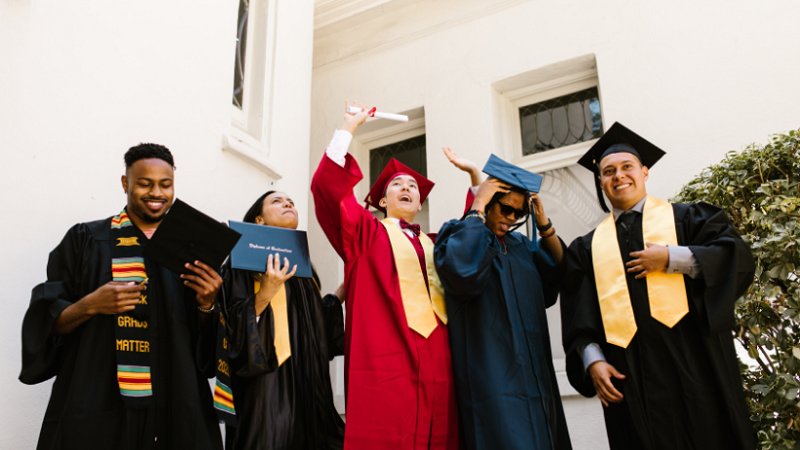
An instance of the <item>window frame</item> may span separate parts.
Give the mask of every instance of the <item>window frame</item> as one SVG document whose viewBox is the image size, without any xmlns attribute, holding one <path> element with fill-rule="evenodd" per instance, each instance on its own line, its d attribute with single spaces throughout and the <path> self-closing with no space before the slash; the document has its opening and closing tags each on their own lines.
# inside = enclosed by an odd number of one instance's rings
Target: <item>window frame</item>
<svg viewBox="0 0 800 450">
<path fill-rule="evenodd" d="M 259 167 L 276 180 L 282 178 L 281 171 L 269 158 L 270 152 L 271 119 L 273 114 L 274 62 L 276 40 L 277 0 L 250 0 L 250 5 L 247 34 L 247 46 L 245 50 L 244 86 L 243 90 L 242 109 L 233 104 L 229 95 L 230 120 L 230 130 L 223 136 L 222 149 L 232 153 Z M 236 41 L 234 34 L 232 58 L 234 71 L 235 63 Z M 233 79 L 228 85 L 232 96 L 233 86 Z M 238 22 L 235 27 L 238 33 Z"/>
<path fill-rule="evenodd" d="M 604 112 L 602 92 L 597 71 L 594 55 L 586 55 L 530 71 L 492 84 L 493 106 L 493 115 L 496 153 L 521 168 L 538 173 L 554 169 L 568 167 L 576 163 L 580 158 L 598 139 L 590 140 L 526 156 L 523 155 L 519 108 L 595 87 L 598 89 L 598 97 L 602 118 Z M 556 72 L 555 76 L 548 75 Z"/>
</svg>

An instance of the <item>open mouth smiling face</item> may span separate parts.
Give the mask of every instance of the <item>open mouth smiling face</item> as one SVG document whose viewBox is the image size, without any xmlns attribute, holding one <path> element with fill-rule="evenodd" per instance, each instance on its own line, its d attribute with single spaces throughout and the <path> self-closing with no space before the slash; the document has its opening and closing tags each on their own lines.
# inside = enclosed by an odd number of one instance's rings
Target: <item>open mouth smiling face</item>
<svg viewBox="0 0 800 450">
<path fill-rule="evenodd" d="M 603 190 L 613 206 L 619 209 L 629 209 L 645 195 L 645 182 L 648 177 L 648 168 L 644 167 L 635 155 L 629 153 L 621 152 L 608 155 L 601 161 L 600 170 L 601 176 L 600 180 Z"/>
</svg>

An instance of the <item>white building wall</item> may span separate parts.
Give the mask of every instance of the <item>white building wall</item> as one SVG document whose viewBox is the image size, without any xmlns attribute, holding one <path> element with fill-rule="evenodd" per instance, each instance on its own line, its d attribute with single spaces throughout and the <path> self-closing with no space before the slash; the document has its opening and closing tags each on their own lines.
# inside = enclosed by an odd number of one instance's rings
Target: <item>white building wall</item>
<svg viewBox="0 0 800 450">
<path fill-rule="evenodd" d="M 272 84 L 274 102 L 280 109 L 263 126 L 269 130 L 260 151 L 263 159 L 279 169 L 281 180 L 231 152 L 222 151 L 223 136 L 230 135 L 237 2 L 145 1 L 133 2 L 0 0 L 0 193 L 0 278 L 3 288 L 3 318 L 0 330 L 0 382 L 5 388 L 0 414 L 0 449 L 34 449 L 53 381 L 27 387 L 17 380 L 21 364 L 20 329 L 33 286 L 45 280 L 48 255 L 72 224 L 115 215 L 127 202 L 120 184 L 125 150 L 141 142 L 157 142 L 170 148 L 176 160 L 176 196 L 220 220 L 240 220 L 253 201 L 266 190 L 276 187 L 295 196 L 303 229 L 308 221 L 307 205 L 310 89 L 314 6 L 312 0 L 278 0 L 273 9 L 278 24 L 274 32 Z"/>
<path fill-rule="evenodd" d="M 397 2 L 391 7 L 376 1 L 375 9 L 349 16 L 343 12 L 337 24 L 330 25 L 331 14 L 319 18 L 314 47 L 310 169 L 313 173 L 334 130 L 341 124 L 344 99 L 354 99 L 389 113 L 424 108 L 429 177 L 437 183 L 430 199 L 430 228 L 435 231 L 444 221 L 461 216 L 468 177 L 449 165 L 439 149 L 445 145 L 482 165 L 491 152 L 509 156 L 517 150 L 497 147 L 509 136 L 498 136 L 498 115 L 494 85 L 513 76 L 587 55 L 595 57 L 604 127 L 619 120 L 669 153 L 650 174 L 648 193 L 666 199 L 709 164 L 720 161 L 728 150 L 738 150 L 750 142 L 766 142 L 768 135 L 800 127 L 800 60 L 794 57 L 800 38 L 800 29 L 796 26 L 800 5 L 788 0 L 763 3 L 741 1 L 677 2 L 518 0 L 450 0 Z M 561 383 L 574 449 L 605 449 L 600 401 L 577 398 L 567 383 Z M 341 278 L 342 265 L 313 219 L 309 225 L 313 258 L 328 287 Z M 556 365 L 563 364 L 558 307 L 549 312 Z M 579 234 L 554 220 L 566 241 Z M 575 173 L 592 192 L 591 178 L 578 169 Z M 364 155 L 356 156 L 368 180 L 368 162 Z M 361 199 L 367 188 L 364 181 L 356 188 Z M 357 133 L 354 152 L 360 152 Z"/>
</svg>

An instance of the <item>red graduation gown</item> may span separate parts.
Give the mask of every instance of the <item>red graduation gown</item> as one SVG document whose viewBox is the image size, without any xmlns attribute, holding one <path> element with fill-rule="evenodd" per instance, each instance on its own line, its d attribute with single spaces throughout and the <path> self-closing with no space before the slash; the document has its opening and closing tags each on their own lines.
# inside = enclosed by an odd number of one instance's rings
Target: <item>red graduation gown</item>
<svg viewBox="0 0 800 450">
<path fill-rule="evenodd" d="M 345 448 L 349 450 L 360 449 L 458 449 L 458 424 L 456 396 L 447 329 L 441 322 L 427 339 L 408 327 L 401 296 L 397 271 L 388 234 L 383 225 L 358 203 L 352 189 L 363 177 L 355 160 L 348 154 L 343 168 L 324 155 L 311 184 L 317 219 L 330 242 L 345 262 L 346 310 L 345 345 L 345 380 L 347 417 L 345 431 Z"/>
</svg>

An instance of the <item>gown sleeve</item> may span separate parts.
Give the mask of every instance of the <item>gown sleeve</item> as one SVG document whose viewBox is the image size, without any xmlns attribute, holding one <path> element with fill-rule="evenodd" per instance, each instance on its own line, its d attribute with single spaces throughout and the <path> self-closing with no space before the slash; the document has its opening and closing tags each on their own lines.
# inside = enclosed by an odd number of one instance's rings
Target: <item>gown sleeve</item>
<svg viewBox="0 0 800 450">
<path fill-rule="evenodd" d="M 312 180 L 311 189 L 314 200 L 316 217 L 327 238 L 342 259 L 347 262 L 355 259 L 373 243 L 381 228 L 380 221 L 358 203 L 353 193 L 353 189 L 363 176 L 358 165 L 351 155 L 347 153 L 344 167 L 340 166 L 325 154 Z"/>
<path fill-rule="evenodd" d="M 737 232 L 722 209 L 702 202 L 688 205 L 675 205 L 687 208 L 681 227 L 685 232 L 684 243 L 694 254 L 703 274 L 703 278 L 695 279 L 685 277 L 690 298 L 703 320 L 704 332 L 714 334 L 733 329 L 735 324 L 734 304 L 747 290 L 754 280 L 755 263 L 750 249 Z"/>
<path fill-rule="evenodd" d="M 579 349 L 593 342 L 605 342 L 605 335 L 596 292 L 590 249 L 592 234 L 576 239 L 571 243 L 565 255 L 565 273 L 561 289 L 561 305 L 562 339 L 566 357 L 566 371 L 571 385 L 581 394 L 587 397 L 593 397 L 596 393 L 591 379 L 585 372 Z"/>
<path fill-rule="evenodd" d="M 78 224 L 71 228 L 57 247 L 50 253 L 47 268 L 47 281 L 38 285 L 33 289 L 29 306 L 23 319 L 22 332 L 22 368 L 19 380 L 26 384 L 36 384 L 55 376 L 58 370 L 60 358 L 60 349 L 63 343 L 70 336 L 52 336 L 51 332 L 57 318 L 69 306 L 79 300 L 80 284 L 83 266 L 82 256 L 86 245 L 91 239 L 91 234 L 86 224 Z"/>
<path fill-rule="evenodd" d="M 437 236 L 434 255 L 436 268 L 445 289 L 454 299 L 466 299 L 480 296 L 484 287 L 491 277 L 491 265 L 494 258 L 500 250 L 500 244 L 493 234 L 479 218 L 468 218 L 462 221 L 453 220 L 444 224 Z"/>
<path fill-rule="evenodd" d="M 234 373 L 241 377 L 252 377 L 275 371 L 279 366 L 272 333 L 269 324 L 273 323 L 272 308 L 268 305 L 257 322 L 255 310 L 255 298 L 252 276 L 248 273 L 230 269 L 226 275 L 224 284 L 226 304 L 224 310 L 226 315 L 227 329 L 229 340 L 229 356 Z"/>
<path fill-rule="evenodd" d="M 323 314 L 323 318 L 326 332 L 325 336 L 329 351 L 328 359 L 331 360 L 337 356 L 344 355 L 344 318 L 342 305 L 338 297 L 333 294 L 328 294 L 322 298 Z"/>
<path fill-rule="evenodd" d="M 213 311 L 207 321 L 201 323 L 198 319 L 198 314 L 196 298 L 197 293 L 189 288 L 184 288 L 184 303 L 186 306 L 186 313 L 190 320 L 192 333 L 194 337 L 195 353 L 195 360 L 198 371 L 208 378 L 216 377 L 217 360 L 216 355 L 217 339 L 225 336 L 218 336 L 218 331 L 219 315 L 222 311 Z M 221 287 L 217 295 L 218 300 L 222 295 L 222 288 Z"/>
</svg>

